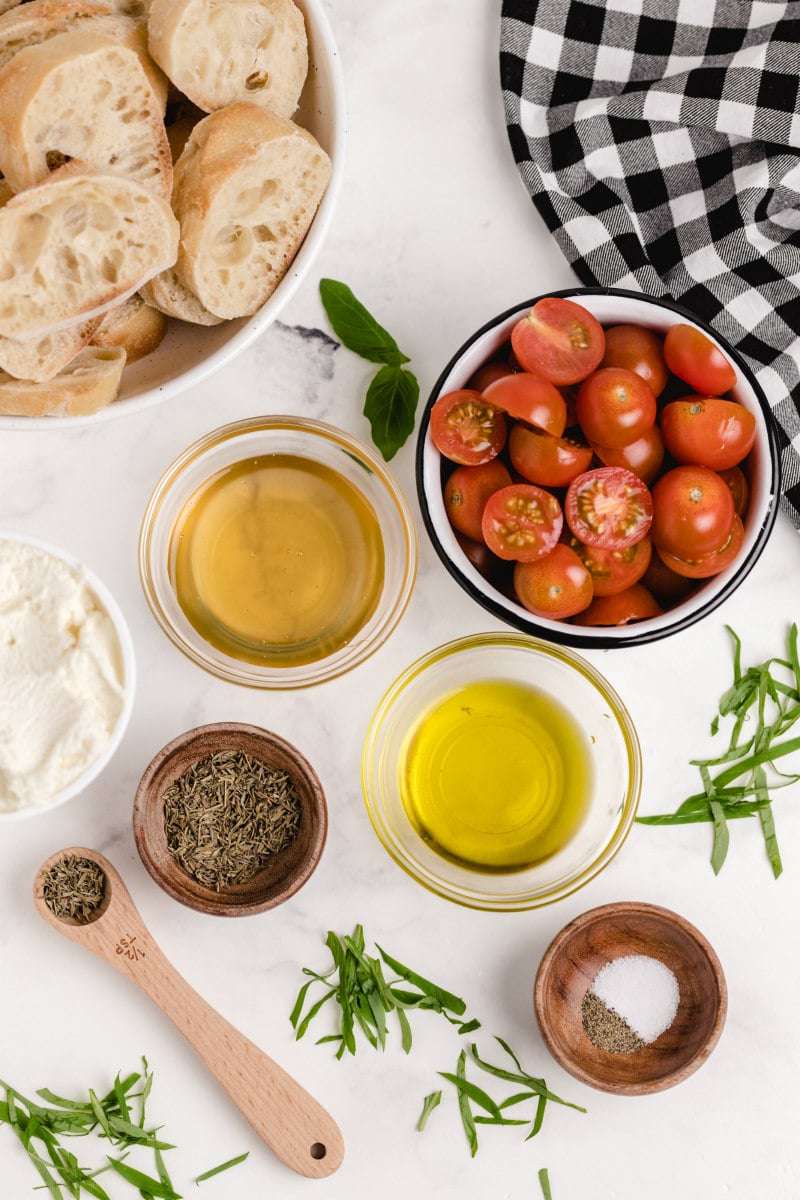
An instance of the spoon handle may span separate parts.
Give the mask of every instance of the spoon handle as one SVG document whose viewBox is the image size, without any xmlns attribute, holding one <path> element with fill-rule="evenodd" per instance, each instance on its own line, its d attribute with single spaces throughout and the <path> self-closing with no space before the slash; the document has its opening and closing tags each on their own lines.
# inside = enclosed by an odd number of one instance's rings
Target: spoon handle
<svg viewBox="0 0 800 1200">
<path fill-rule="evenodd" d="M 63 852 L 90 856 L 101 865 L 111 886 L 111 901 L 93 922 L 80 925 L 59 920 L 49 911 L 43 897 L 41 872 L 34 889 L 35 901 L 43 918 L 63 935 L 97 954 L 130 979 L 158 1005 L 184 1036 L 257 1133 L 285 1164 L 307 1178 L 323 1178 L 333 1173 L 341 1164 L 345 1150 L 340 1130 L 328 1112 L 287 1073 L 200 997 L 170 963 L 144 924 L 124 884 L 114 867 L 96 852 L 79 849 Z"/>
</svg>

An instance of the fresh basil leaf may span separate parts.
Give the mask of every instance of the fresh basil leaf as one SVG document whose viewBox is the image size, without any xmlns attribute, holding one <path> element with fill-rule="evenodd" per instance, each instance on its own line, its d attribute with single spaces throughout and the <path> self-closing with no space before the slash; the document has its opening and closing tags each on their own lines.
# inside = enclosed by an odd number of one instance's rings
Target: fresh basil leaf
<svg viewBox="0 0 800 1200">
<path fill-rule="evenodd" d="M 420 388 L 417 379 L 411 372 L 398 366 L 384 366 L 378 372 L 369 386 L 363 411 L 371 426 L 372 438 L 385 460 L 390 461 L 413 432 Z"/>
<path fill-rule="evenodd" d="M 343 345 L 361 357 L 371 362 L 393 366 L 401 365 L 409 360 L 399 349 L 394 339 L 375 319 L 357 298 L 346 284 L 330 279 L 322 279 L 319 286 L 321 299 L 332 328 Z"/>
</svg>

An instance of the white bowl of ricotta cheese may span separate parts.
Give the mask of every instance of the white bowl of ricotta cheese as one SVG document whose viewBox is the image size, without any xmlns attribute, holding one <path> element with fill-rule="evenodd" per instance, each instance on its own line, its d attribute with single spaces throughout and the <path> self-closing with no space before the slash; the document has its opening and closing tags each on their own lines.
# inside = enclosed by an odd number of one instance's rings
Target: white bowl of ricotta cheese
<svg viewBox="0 0 800 1200">
<path fill-rule="evenodd" d="M 0 821 L 32 816 L 49 811 L 78 795 L 104 768 L 121 742 L 132 710 L 135 687 L 135 664 L 132 640 L 125 618 L 107 587 L 75 557 L 46 541 L 0 530 Z"/>
</svg>

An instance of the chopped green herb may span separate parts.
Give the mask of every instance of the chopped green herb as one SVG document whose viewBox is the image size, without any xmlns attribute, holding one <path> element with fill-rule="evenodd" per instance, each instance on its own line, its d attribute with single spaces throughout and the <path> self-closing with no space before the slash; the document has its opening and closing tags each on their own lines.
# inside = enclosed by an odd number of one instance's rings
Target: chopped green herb
<svg viewBox="0 0 800 1200">
<path fill-rule="evenodd" d="M 734 721 L 727 749 L 717 756 L 691 761 L 699 770 L 703 790 L 687 798 L 674 813 L 637 817 L 637 822 L 647 825 L 673 825 L 706 822 L 713 824 L 711 866 L 718 874 L 727 856 L 730 835 L 728 821 L 756 815 L 760 822 L 768 859 L 776 879 L 783 870 L 772 808 L 772 793 L 799 781 L 800 774 L 777 769 L 776 761 L 800 751 L 800 737 L 783 737 L 800 718 L 800 661 L 797 625 L 793 623 L 788 633 L 786 658 L 775 657 L 743 671 L 741 661 L 741 638 L 727 626 L 733 641 L 733 682 L 720 699 L 718 712 L 711 724 L 712 737 L 718 732 L 721 718 L 732 717 Z M 751 736 L 741 739 L 747 722 L 753 726 Z"/>
<path fill-rule="evenodd" d="M 199 1185 L 200 1183 L 209 1179 L 241 1163 L 247 1159 L 249 1152 L 244 1153 L 224 1162 L 200 1175 L 195 1179 L 195 1183 Z"/>
<path fill-rule="evenodd" d="M 441 1014 L 463 1034 L 478 1028 L 480 1023 L 474 1020 L 461 1021 L 467 1007 L 463 1000 L 410 969 L 377 946 L 380 959 L 366 954 L 363 928 L 359 923 L 351 936 L 340 937 L 332 931 L 328 932 L 326 941 L 333 964 L 323 975 L 305 967 L 302 972 L 311 978 L 300 988 L 290 1019 L 298 1041 L 306 1033 L 310 1024 L 327 1001 L 335 999 L 339 1010 L 339 1032 L 320 1038 L 318 1044 L 330 1042 L 337 1044 L 336 1057 L 341 1058 L 345 1052 L 356 1054 L 356 1029 L 374 1049 L 385 1049 L 388 1032 L 387 1015 L 394 1012 L 400 1029 L 402 1049 L 408 1054 L 412 1044 L 412 1032 L 407 1012 L 413 1009 L 430 1010 Z M 316 984 L 321 984 L 325 992 L 304 1012 L 308 991 Z M 383 971 L 384 964 L 399 977 L 388 982 Z"/>
<path fill-rule="evenodd" d="M 549 1176 L 547 1168 L 541 1168 L 538 1173 L 538 1177 L 543 1196 L 543 1200 L 552 1200 L 552 1194 L 549 1180 Z"/>
<path fill-rule="evenodd" d="M 420 389 L 416 377 L 403 366 L 411 360 L 399 350 L 395 341 L 358 300 L 347 285 L 331 279 L 321 279 L 320 296 L 331 326 L 343 345 L 369 362 L 381 364 L 368 389 L 363 412 L 370 422 L 373 440 L 387 462 L 393 457 L 413 431 Z"/>
<path fill-rule="evenodd" d="M 442 1091 L 438 1090 L 431 1093 L 424 1098 L 422 1113 L 421 1114 L 416 1127 L 417 1131 L 422 1132 L 424 1129 L 431 1112 L 440 1104 L 442 1097 Z"/>
</svg>

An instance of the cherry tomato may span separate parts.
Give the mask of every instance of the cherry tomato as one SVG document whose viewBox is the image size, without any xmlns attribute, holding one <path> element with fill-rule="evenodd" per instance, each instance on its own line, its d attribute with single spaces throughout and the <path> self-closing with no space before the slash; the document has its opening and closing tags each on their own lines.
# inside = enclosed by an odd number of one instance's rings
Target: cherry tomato
<svg viewBox="0 0 800 1200">
<path fill-rule="evenodd" d="M 512 428 L 509 438 L 508 451 L 513 468 L 526 480 L 547 487 L 565 487 L 578 475 L 586 471 L 592 460 L 593 453 L 591 448 L 568 439 L 558 437 L 518 424 Z"/>
<path fill-rule="evenodd" d="M 638 439 L 623 447 L 613 448 L 591 443 L 591 448 L 604 465 L 611 467 L 622 467 L 630 471 L 649 485 L 657 476 L 664 460 L 664 443 L 658 427 L 655 424 Z"/>
<path fill-rule="evenodd" d="M 483 393 L 486 400 L 512 417 L 559 437 L 564 432 L 567 416 L 566 404 L 561 394 L 551 383 L 539 376 L 526 372 L 510 374 L 490 384 Z"/>
<path fill-rule="evenodd" d="M 652 556 L 647 569 L 641 581 L 646 588 L 652 593 L 661 604 L 668 608 L 672 607 L 692 592 L 696 585 L 688 578 L 675 572 L 668 567 L 657 551 Z"/>
<path fill-rule="evenodd" d="M 642 437 L 654 425 L 657 409 L 655 395 L 639 375 L 621 368 L 607 367 L 595 371 L 581 386 L 577 396 L 577 419 L 588 440 L 612 448 L 622 447 Z"/>
<path fill-rule="evenodd" d="M 468 389 L 475 390 L 481 392 L 491 383 L 512 373 L 512 368 L 507 362 L 491 361 L 482 365 L 471 377 L 466 385 Z"/>
<path fill-rule="evenodd" d="M 740 518 L 735 515 L 733 527 L 726 541 L 714 552 L 691 559 L 680 557 L 660 549 L 658 553 L 671 570 L 690 579 L 704 579 L 718 574 L 732 563 L 738 555 L 744 540 L 744 527 Z"/>
<path fill-rule="evenodd" d="M 618 549 L 606 549 L 584 545 L 572 534 L 565 539 L 561 537 L 578 556 L 591 575 L 594 596 L 610 596 L 626 589 L 641 579 L 649 566 L 652 554 L 652 543 L 648 536 L 633 545 Z"/>
<path fill-rule="evenodd" d="M 604 468 L 589 471 L 578 477 L 570 484 L 565 501 L 565 515 L 570 530 L 583 544 L 611 549 L 620 549 L 640 541 L 647 535 L 653 516 L 653 503 L 647 486 L 633 473 L 622 468 Z"/>
<path fill-rule="evenodd" d="M 534 562 L 518 562 L 514 569 L 514 589 L 519 602 L 529 611 L 539 616 L 561 619 L 571 616 L 587 608 L 592 600 L 592 582 L 591 575 L 575 552 L 563 544 L 557 544 L 550 553 Z"/>
<path fill-rule="evenodd" d="M 605 351 L 605 335 L 597 319 L 581 305 L 563 298 L 548 297 L 538 301 L 528 313 L 517 322 L 511 333 L 512 350 L 523 369 L 540 375 L 556 385 L 570 385 L 584 380 L 599 364 Z"/>
<path fill-rule="evenodd" d="M 671 372 L 699 393 L 716 397 L 730 390 L 736 384 L 736 373 L 732 365 L 720 349 L 701 331 L 687 324 L 679 324 L 672 327 L 665 336 L 664 355 L 667 366 Z"/>
<path fill-rule="evenodd" d="M 493 586 L 504 592 L 511 592 L 513 572 L 513 564 L 500 559 L 491 552 L 483 541 L 476 541 L 455 530 L 456 539 L 467 559 L 484 578 Z"/>
<path fill-rule="evenodd" d="M 736 514 L 743 519 L 747 510 L 749 499 L 749 486 L 746 476 L 740 467 L 735 466 L 718 472 L 730 489 L 734 500 L 734 506 Z"/>
<path fill-rule="evenodd" d="M 504 464 L 497 459 L 493 459 L 488 462 L 477 466 L 458 466 L 447 479 L 444 489 L 445 510 L 452 526 L 467 537 L 479 542 L 482 537 L 481 520 L 486 501 L 492 493 L 511 484 L 511 477 Z"/>
<path fill-rule="evenodd" d="M 618 325 L 605 330 L 606 348 L 600 367 L 619 367 L 635 373 L 645 381 L 656 396 L 660 395 L 668 382 L 668 373 L 663 354 L 663 339 L 652 330 L 634 325 Z"/>
<path fill-rule="evenodd" d="M 719 550 L 729 540 L 735 517 L 733 497 L 725 481 L 716 473 L 706 467 L 680 466 L 662 475 L 655 483 L 652 491 L 653 505 L 652 539 L 658 551 L 687 560 L 696 560 Z"/>
<path fill-rule="evenodd" d="M 576 617 L 574 623 L 583 626 L 618 626 L 657 616 L 663 611 L 651 593 L 641 584 L 637 584 L 612 596 L 596 598 L 587 609 Z"/>
<path fill-rule="evenodd" d="M 483 539 L 490 550 L 501 559 L 525 562 L 533 561 L 549 553 L 558 541 L 563 525 L 563 515 L 557 499 L 550 493 L 530 484 L 512 484 L 489 497 L 484 510 L 482 522 Z"/>
<path fill-rule="evenodd" d="M 506 443 L 506 417 L 491 404 L 478 392 L 467 389 L 461 389 L 442 395 L 435 403 L 430 414 L 430 433 L 436 448 L 448 459 L 464 465 L 480 465 L 496 457 Z"/>
<path fill-rule="evenodd" d="M 705 466 L 718 471 L 733 467 L 744 459 L 754 444 L 756 433 L 756 421 L 753 413 L 738 403 L 713 397 L 693 396 L 676 400 L 666 405 L 661 413 L 660 424 L 666 448 L 679 463 Z"/>
</svg>

